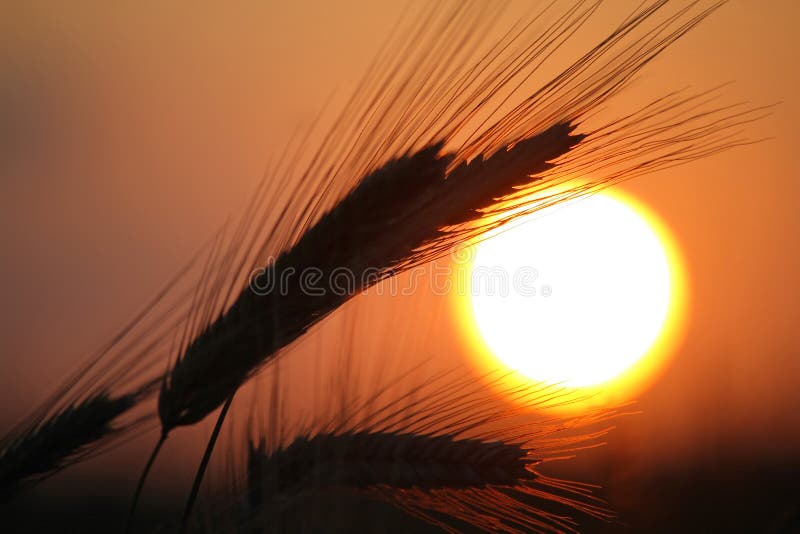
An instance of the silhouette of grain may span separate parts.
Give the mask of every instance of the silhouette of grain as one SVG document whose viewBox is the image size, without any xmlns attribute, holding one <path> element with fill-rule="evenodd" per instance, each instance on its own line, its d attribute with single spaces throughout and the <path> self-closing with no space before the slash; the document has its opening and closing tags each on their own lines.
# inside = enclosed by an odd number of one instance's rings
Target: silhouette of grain
<svg viewBox="0 0 800 534">
<path fill-rule="evenodd" d="M 324 528 L 334 531 L 347 531 L 347 525 L 315 524 L 314 509 L 333 499 L 346 515 L 358 516 L 358 508 L 351 513 L 346 508 L 363 506 L 362 497 L 390 504 L 409 515 L 450 531 L 461 531 L 467 526 L 491 532 L 561 532 L 574 530 L 579 524 L 569 516 L 576 512 L 605 522 L 613 517 L 603 504 L 591 495 L 594 486 L 552 478 L 537 471 L 541 464 L 570 457 L 578 450 L 601 445 L 607 420 L 621 414 L 616 410 L 605 410 L 565 419 L 534 417 L 527 409 L 570 402 L 559 387 L 547 386 L 509 389 L 499 395 L 488 392 L 471 377 L 457 372 L 416 383 L 413 387 L 391 384 L 367 399 L 346 401 L 347 409 L 337 408 L 329 419 L 322 414 L 294 429 L 273 410 L 269 423 L 283 427 L 288 439 L 283 441 L 264 428 L 247 434 L 243 486 L 234 480 L 229 487 L 234 489 L 230 503 L 246 503 L 248 511 L 235 524 L 237 529 L 255 532 Z M 484 378 L 501 382 L 505 375 L 493 374 Z M 323 521 L 335 521 L 338 514 L 323 514 Z M 270 406 L 280 406 L 282 401 L 273 394 Z"/>
<path fill-rule="evenodd" d="M 0 456 L 0 500 L 6 500 L 23 488 L 51 475 L 80 458 L 82 454 L 90 452 L 91 448 L 115 431 L 112 423 L 116 418 L 125 413 L 134 405 L 134 397 L 130 395 L 116 398 L 100 394 L 63 410 L 3 446 Z"/>
<path fill-rule="evenodd" d="M 529 468 L 540 462 L 519 445 L 466 439 L 459 439 L 445 435 L 437 436 L 383 432 L 357 432 L 359 433 L 325 434 L 298 438 L 287 447 L 269 454 L 264 453 L 263 443 L 258 448 L 251 444 L 250 457 L 260 454 L 264 455 L 264 459 L 251 459 L 250 464 L 259 464 L 265 470 L 277 472 L 276 490 L 280 492 L 300 491 L 307 487 L 332 487 L 341 486 L 361 489 L 376 486 L 388 486 L 399 489 L 417 488 L 430 490 L 440 488 L 473 488 L 494 485 L 514 485 L 537 477 Z"/>
</svg>

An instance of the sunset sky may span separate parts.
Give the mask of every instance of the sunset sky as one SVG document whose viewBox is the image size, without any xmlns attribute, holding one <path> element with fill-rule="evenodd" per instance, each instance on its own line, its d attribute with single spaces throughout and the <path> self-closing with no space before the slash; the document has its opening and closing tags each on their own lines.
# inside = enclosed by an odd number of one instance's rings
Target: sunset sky
<svg viewBox="0 0 800 534">
<path fill-rule="evenodd" d="M 0 265 L 0 388 L 4 397 L 0 418 L 6 428 L 45 396 L 88 352 L 107 339 L 230 216 L 242 208 L 269 161 L 299 127 L 308 126 L 331 97 L 334 107 L 351 91 L 406 3 L 350 1 L 337 3 L 303 1 L 191 6 L 158 7 L 134 2 L 98 3 L 11 2 L 0 8 L 0 233 L 4 257 Z M 777 105 L 770 116 L 747 128 L 747 136 L 762 142 L 634 180 L 618 187 L 651 209 L 671 231 L 684 258 L 688 283 L 685 331 L 660 375 L 635 399 L 641 414 L 620 419 L 605 448 L 590 453 L 576 468 L 579 478 L 607 485 L 610 501 L 625 511 L 651 505 L 652 517 L 662 517 L 647 495 L 668 494 L 684 480 L 750 480 L 755 472 L 800 473 L 800 414 L 797 409 L 800 386 L 800 311 L 800 226 L 796 214 L 800 192 L 799 75 L 796 66 L 800 4 L 794 1 L 733 0 L 655 61 L 607 113 L 624 109 L 685 85 L 699 91 L 732 81 L 724 90 L 725 101 Z M 392 368 L 435 355 L 434 369 L 475 365 L 451 301 L 422 291 L 399 299 L 370 295 L 353 301 L 297 347 L 297 370 L 312 365 L 321 347 L 333 347 L 353 321 L 357 361 L 382 354 Z M 137 469 L 107 468 L 117 457 L 139 466 L 152 439 L 146 436 L 64 477 L 103 484 L 134 480 Z M 187 449 L 199 455 L 208 423 L 184 433 L 165 449 L 164 470 L 153 478 L 179 496 L 194 463 L 181 461 Z M 582 50 L 639 2 L 609 1 L 573 46 Z M 496 32 L 531 7 L 528 1 L 513 2 Z M 787 499 L 763 513 L 789 513 Z"/>
</svg>

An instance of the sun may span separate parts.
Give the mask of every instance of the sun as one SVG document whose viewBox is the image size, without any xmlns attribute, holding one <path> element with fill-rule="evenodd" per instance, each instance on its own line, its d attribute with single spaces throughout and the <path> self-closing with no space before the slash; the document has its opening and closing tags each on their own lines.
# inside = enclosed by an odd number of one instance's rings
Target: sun
<svg viewBox="0 0 800 534">
<path fill-rule="evenodd" d="M 575 201 L 540 210 L 505 232 L 476 245 L 469 271 L 465 327 L 473 333 L 473 343 L 484 364 L 496 366 L 498 360 L 522 380 L 559 385 L 593 398 L 592 405 L 625 400 L 640 392 L 653 380 L 677 341 L 685 310 L 685 277 L 675 242 L 664 225 L 649 209 L 629 196 L 607 190 Z"/>
</svg>

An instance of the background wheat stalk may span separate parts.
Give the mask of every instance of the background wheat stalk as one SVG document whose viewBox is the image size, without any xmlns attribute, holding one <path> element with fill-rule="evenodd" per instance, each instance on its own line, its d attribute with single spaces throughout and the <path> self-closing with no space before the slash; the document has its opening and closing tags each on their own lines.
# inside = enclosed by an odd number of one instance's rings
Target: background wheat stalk
<svg viewBox="0 0 800 534">
<path fill-rule="evenodd" d="M 92 449 L 115 432 L 112 422 L 118 417 L 128 411 L 135 403 L 135 395 L 129 395 L 117 398 L 102 394 L 98 394 L 79 404 L 70 406 L 48 418 L 42 423 L 27 430 L 9 442 L 4 442 L 0 448 L 0 501 L 10 498 L 25 486 L 40 481 L 91 453 Z"/>
<path fill-rule="evenodd" d="M 312 437 L 300 437 L 285 448 L 267 454 L 263 442 L 250 448 L 248 463 L 249 494 L 251 503 L 261 512 L 256 520 L 269 524 L 278 509 L 296 505 L 305 493 L 345 489 L 363 492 L 385 500 L 418 517 L 428 519 L 433 510 L 488 530 L 506 524 L 506 528 L 542 531 L 561 531 L 573 528 L 569 521 L 535 508 L 526 510 L 502 490 L 531 494 L 554 500 L 598 517 L 609 517 L 601 507 L 553 493 L 554 480 L 537 474 L 534 467 L 540 462 L 534 452 L 514 443 L 453 438 L 452 436 L 374 432 L 319 434 Z M 514 514 L 498 514 L 504 506 L 521 508 Z"/>
<path fill-rule="evenodd" d="M 306 516 L 313 515 L 314 500 L 358 495 L 388 503 L 419 519 L 453 532 L 468 525 L 479 530 L 513 532 L 558 532 L 574 530 L 578 524 L 566 514 L 570 512 L 608 521 L 614 516 L 592 494 L 593 486 L 552 478 L 536 470 L 543 463 L 570 457 L 575 451 L 600 445 L 609 428 L 605 422 L 623 413 L 618 410 L 599 411 L 579 417 L 549 419 L 521 417 L 528 409 L 572 401 L 557 386 L 508 389 L 503 393 L 514 401 L 507 405 L 463 373 L 453 372 L 431 378 L 413 377 L 411 388 L 394 382 L 361 399 L 353 398 L 353 384 L 338 394 L 352 397 L 339 403 L 329 417 L 316 412 L 312 421 L 294 426 L 277 390 L 278 380 L 274 380 L 270 398 L 258 404 L 271 406 L 268 424 L 245 439 L 245 461 L 237 464 L 241 478 L 227 483 L 234 493 L 227 499 L 233 509 L 245 501 L 247 512 L 228 516 L 214 529 L 234 528 L 268 532 L 299 529 Z M 234 450 L 228 458 L 242 458 L 237 443 L 230 443 Z M 484 378 L 501 383 L 505 375 L 496 373 Z M 326 529 L 335 530 L 336 525 L 328 523 Z M 276 436 L 276 425 L 284 429 Z M 326 396 L 337 397 L 333 390 Z"/>
</svg>

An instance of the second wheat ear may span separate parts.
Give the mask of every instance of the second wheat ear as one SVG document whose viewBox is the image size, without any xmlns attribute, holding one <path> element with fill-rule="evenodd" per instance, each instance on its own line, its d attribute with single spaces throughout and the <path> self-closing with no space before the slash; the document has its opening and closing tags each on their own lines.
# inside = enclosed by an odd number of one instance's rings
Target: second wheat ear
<svg viewBox="0 0 800 534">
<path fill-rule="evenodd" d="M 134 395 L 127 395 L 117 398 L 101 393 L 78 404 L 68 406 L 48 419 L 38 426 L 30 429 L 10 443 L 5 443 L 0 450 L 0 503 L 14 495 L 20 488 L 49 476 L 91 452 L 91 447 L 109 438 L 115 431 L 112 422 L 133 407 L 136 400 Z"/>
<path fill-rule="evenodd" d="M 600 446 L 610 428 L 609 421 L 625 415 L 627 406 L 590 411 L 574 417 L 533 416 L 533 410 L 580 401 L 567 390 L 552 385 L 504 386 L 509 374 L 496 372 L 477 378 L 457 368 L 430 377 L 419 368 L 361 396 L 357 380 L 331 386 L 323 392 L 326 399 L 339 398 L 339 402 L 314 408 L 311 418 L 299 417 L 290 392 L 279 393 L 280 377 L 271 375 L 272 388 L 253 390 L 259 407 L 266 406 L 270 414 L 261 418 L 252 414 L 244 436 L 247 461 L 226 470 L 230 478 L 213 500 L 220 513 L 205 517 L 215 529 L 259 532 L 356 531 L 355 525 L 338 523 L 337 516 L 359 515 L 362 499 L 391 505 L 410 516 L 451 532 L 460 532 L 467 526 L 489 532 L 572 532 L 581 520 L 613 521 L 614 516 L 593 492 L 597 486 L 548 476 L 542 466 L 569 458 L 578 451 Z M 332 497 L 345 514 L 313 518 L 313 508 Z M 241 442 L 228 441 L 230 460 L 242 451 Z"/>
</svg>

